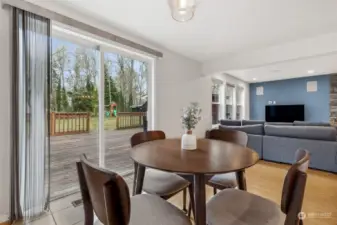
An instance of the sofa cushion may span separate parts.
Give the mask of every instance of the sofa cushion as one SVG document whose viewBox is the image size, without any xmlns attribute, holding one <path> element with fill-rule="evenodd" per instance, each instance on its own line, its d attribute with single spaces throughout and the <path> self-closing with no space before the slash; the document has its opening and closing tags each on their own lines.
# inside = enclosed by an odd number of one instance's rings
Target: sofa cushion
<svg viewBox="0 0 337 225">
<path fill-rule="evenodd" d="M 300 148 L 308 150 L 310 153 L 310 162 L 309 167 L 333 172 L 337 173 L 337 157 L 336 152 L 337 146 L 337 142 L 335 141 L 316 140 L 300 139 L 283 137 L 267 136 L 263 136 L 263 159 L 273 161 L 285 163 L 293 163 L 296 150 Z"/>
<path fill-rule="evenodd" d="M 241 120 L 220 120 L 220 124 L 222 125 L 229 126 L 241 126 Z"/>
<path fill-rule="evenodd" d="M 263 135 L 264 133 L 264 126 L 260 124 L 256 124 L 256 125 L 237 126 L 227 126 L 221 125 L 220 124 L 219 129 L 226 129 L 242 131 L 248 134 Z"/>
<path fill-rule="evenodd" d="M 264 125 L 265 121 L 261 120 L 242 120 L 242 124 L 243 126 L 248 125 L 256 125 L 257 124 Z"/>
<path fill-rule="evenodd" d="M 332 127 L 319 127 L 311 126 L 313 127 L 297 126 L 280 126 L 266 125 L 264 128 L 265 135 L 272 136 L 286 137 L 302 139 L 322 140 L 331 141 L 336 141 L 336 129 Z"/>
<path fill-rule="evenodd" d="M 261 160 L 263 157 L 263 145 L 262 147 L 263 141 L 263 135 L 260 135 L 248 134 L 248 140 L 247 147 L 252 149 L 258 153 Z"/>
<path fill-rule="evenodd" d="M 287 122 L 269 122 L 265 123 L 265 125 L 269 125 L 282 126 L 293 126 L 293 123 Z"/>
<path fill-rule="evenodd" d="M 329 127 L 331 126 L 330 123 L 324 122 L 316 122 L 300 121 L 294 121 L 293 125 L 296 126 L 318 126 Z"/>
</svg>

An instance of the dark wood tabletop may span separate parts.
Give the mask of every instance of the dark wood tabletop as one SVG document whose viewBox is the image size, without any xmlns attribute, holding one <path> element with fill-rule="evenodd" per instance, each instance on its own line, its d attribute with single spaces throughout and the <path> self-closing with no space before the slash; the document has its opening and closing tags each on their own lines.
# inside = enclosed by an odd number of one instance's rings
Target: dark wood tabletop
<svg viewBox="0 0 337 225">
<path fill-rule="evenodd" d="M 138 163 L 144 166 L 171 172 L 191 174 L 215 174 L 232 172 L 248 168 L 256 164 L 259 159 L 259 157 L 257 153 L 251 149 L 227 142 L 207 139 L 199 139 L 197 144 L 198 148 L 197 150 L 181 150 L 181 139 L 165 139 L 144 143 L 134 147 L 131 151 L 131 158 Z"/>
<path fill-rule="evenodd" d="M 193 178 L 192 184 L 194 196 L 195 225 L 206 225 L 206 198 L 205 185 L 206 183 L 205 174 L 216 174 L 232 172 L 236 172 L 239 189 L 246 190 L 244 171 L 247 168 L 252 166 L 258 162 L 259 158 L 258 154 L 254 151 L 248 148 L 228 142 L 208 139 L 198 139 L 197 150 L 181 150 L 181 139 L 163 139 L 144 143 L 133 147 L 131 151 L 131 158 L 135 161 L 138 166 L 137 179 L 136 183 L 135 194 L 141 194 L 143 185 L 146 167 L 182 174 L 191 174 Z"/>
</svg>

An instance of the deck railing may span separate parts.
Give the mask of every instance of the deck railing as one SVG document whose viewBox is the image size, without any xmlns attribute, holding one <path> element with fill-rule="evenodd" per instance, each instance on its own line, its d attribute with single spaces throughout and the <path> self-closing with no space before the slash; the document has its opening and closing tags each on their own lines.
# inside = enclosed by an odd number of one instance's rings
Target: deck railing
<svg viewBox="0 0 337 225">
<path fill-rule="evenodd" d="M 117 114 L 116 127 L 118 129 L 136 128 L 143 127 L 143 116 L 147 115 L 146 114 L 146 112 L 120 112 Z"/>
<path fill-rule="evenodd" d="M 65 112 L 51 112 L 50 117 L 50 135 L 52 136 L 56 136 L 70 134 L 88 133 L 90 130 L 90 112 L 69 112 L 71 113 Z"/>
</svg>

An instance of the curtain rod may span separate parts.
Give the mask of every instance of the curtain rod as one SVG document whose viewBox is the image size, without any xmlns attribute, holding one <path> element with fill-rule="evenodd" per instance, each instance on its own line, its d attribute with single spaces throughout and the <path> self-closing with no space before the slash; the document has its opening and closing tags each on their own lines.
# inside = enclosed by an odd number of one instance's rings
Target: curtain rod
<svg viewBox="0 0 337 225">
<path fill-rule="evenodd" d="M 2 0 L 2 6 L 9 6 L 14 7 L 30 12 L 42 16 L 51 20 L 59 22 L 79 29 L 87 32 L 118 43 L 135 49 L 153 55 L 157 57 L 163 57 L 163 53 L 153 49 L 140 44 L 134 42 L 119 36 L 105 31 L 92 26 L 71 18 L 36 5 L 26 1 L 20 0 Z"/>
</svg>

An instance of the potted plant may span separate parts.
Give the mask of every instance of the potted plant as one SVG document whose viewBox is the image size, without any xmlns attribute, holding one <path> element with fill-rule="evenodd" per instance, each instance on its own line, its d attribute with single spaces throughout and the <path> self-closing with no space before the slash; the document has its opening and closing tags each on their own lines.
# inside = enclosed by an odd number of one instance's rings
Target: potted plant
<svg viewBox="0 0 337 225">
<path fill-rule="evenodd" d="M 192 102 L 189 106 L 183 109 L 183 114 L 181 118 L 183 127 L 185 129 L 185 133 L 182 137 L 181 145 L 182 149 L 189 150 L 195 150 L 197 147 L 197 143 L 196 136 L 192 134 L 192 130 L 195 129 L 196 126 L 201 119 L 201 111 L 202 111 L 197 102 Z"/>
</svg>

